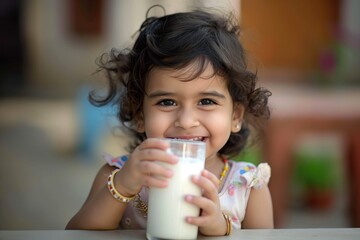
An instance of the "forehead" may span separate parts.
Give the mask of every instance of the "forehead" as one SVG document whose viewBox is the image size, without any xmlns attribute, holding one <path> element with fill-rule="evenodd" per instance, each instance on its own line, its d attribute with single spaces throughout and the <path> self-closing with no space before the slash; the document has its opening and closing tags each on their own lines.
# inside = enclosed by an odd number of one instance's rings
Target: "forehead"
<svg viewBox="0 0 360 240">
<path fill-rule="evenodd" d="M 207 64 L 200 70 L 198 65 L 195 63 L 185 67 L 181 69 L 159 68 L 154 68 L 149 72 L 146 84 L 146 90 L 157 88 L 167 85 L 176 85 L 180 86 L 189 85 L 195 88 L 199 85 L 202 85 L 210 87 L 220 87 L 225 90 L 227 87 L 227 82 L 225 78 L 215 73 L 211 64 Z"/>
</svg>

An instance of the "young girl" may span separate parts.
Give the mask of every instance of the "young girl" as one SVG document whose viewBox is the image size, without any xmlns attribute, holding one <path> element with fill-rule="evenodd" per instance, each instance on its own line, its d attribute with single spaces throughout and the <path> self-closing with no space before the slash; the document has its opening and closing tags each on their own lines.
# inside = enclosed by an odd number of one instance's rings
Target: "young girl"
<svg viewBox="0 0 360 240">
<path fill-rule="evenodd" d="M 255 87 L 256 75 L 247 69 L 243 48 L 239 40 L 239 29 L 234 20 L 202 11 L 193 11 L 156 17 L 147 18 L 141 26 L 138 37 L 132 49 L 119 52 L 112 50 L 108 58 L 101 58 L 100 67 L 107 73 L 109 85 L 108 94 L 102 98 L 91 96 L 92 102 L 100 106 L 114 102 L 119 106 L 119 118 L 124 126 L 132 132 L 136 141 L 130 147 L 130 155 L 117 158 L 107 157 L 108 163 L 101 168 L 95 179 L 88 197 L 80 210 L 67 225 L 67 229 L 107 229 L 128 228 L 146 228 L 147 204 L 148 187 L 163 188 L 167 186 L 167 179 L 172 177 L 173 172 L 155 161 L 176 164 L 177 159 L 166 152 L 167 144 L 158 138 L 177 138 L 206 142 L 206 160 L 205 169 L 200 176 L 193 176 L 192 181 L 202 189 L 202 197 L 184 196 L 184 200 L 201 208 L 200 217 L 187 217 L 184 221 L 199 226 L 199 232 L 204 235 L 227 235 L 231 233 L 231 228 L 273 228 L 273 218 L 271 198 L 267 185 L 270 175 L 270 167 L 264 163 L 256 167 L 250 163 L 227 160 L 227 158 L 238 154 L 246 145 L 250 129 L 255 129 L 270 117 L 267 102 L 270 92 L 264 89 Z"/>
</svg>

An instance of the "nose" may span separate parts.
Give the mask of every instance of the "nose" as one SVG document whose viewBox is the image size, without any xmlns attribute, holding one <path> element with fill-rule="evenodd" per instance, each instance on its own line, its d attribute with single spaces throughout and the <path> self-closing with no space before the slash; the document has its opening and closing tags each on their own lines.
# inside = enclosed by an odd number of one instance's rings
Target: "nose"
<svg viewBox="0 0 360 240">
<path fill-rule="evenodd" d="M 183 107 L 185 108 L 181 108 L 178 112 L 177 117 L 174 124 L 176 126 L 174 127 L 179 127 L 185 129 L 190 129 L 190 128 L 199 126 L 200 124 L 198 117 L 197 111 L 194 109 L 190 107 Z"/>
</svg>

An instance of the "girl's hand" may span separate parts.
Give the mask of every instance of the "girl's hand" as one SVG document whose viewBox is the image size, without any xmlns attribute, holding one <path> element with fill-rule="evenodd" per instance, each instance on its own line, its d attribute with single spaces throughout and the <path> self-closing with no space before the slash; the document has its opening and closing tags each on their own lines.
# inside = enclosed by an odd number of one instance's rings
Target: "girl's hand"
<svg viewBox="0 0 360 240">
<path fill-rule="evenodd" d="M 225 235 L 227 226 L 221 210 L 220 203 L 218 196 L 219 181 L 217 177 L 213 174 L 207 170 L 203 170 L 201 176 L 193 176 L 192 181 L 202 189 L 203 193 L 202 197 L 193 196 L 189 195 L 185 197 L 186 201 L 193 204 L 197 206 L 201 209 L 201 213 L 199 217 L 187 217 L 186 221 L 191 224 L 199 226 L 199 230 L 201 234 L 206 235 Z"/>
<path fill-rule="evenodd" d="M 143 186 L 154 187 L 167 187 L 167 182 L 166 178 L 172 177 L 173 171 L 165 166 L 157 163 L 160 162 L 174 164 L 178 161 L 177 157 L 166 152 L 168 147 L 168 143 L 159 139 L 151 138 L 153 139 L 147 139 L 140 144 L 129 156 L 129 158 L 123 168 L 117 175 L 117 182 L 121 187 L 123 193 L 129 196 L 137 194 Z"/>
</svg>

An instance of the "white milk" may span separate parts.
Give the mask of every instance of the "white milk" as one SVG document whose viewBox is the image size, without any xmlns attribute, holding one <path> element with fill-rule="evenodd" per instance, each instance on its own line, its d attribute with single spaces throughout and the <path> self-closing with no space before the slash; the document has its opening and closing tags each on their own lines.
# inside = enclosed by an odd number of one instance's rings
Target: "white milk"
<svg viewBox="0 0 360 240">
<path fill-rule="evenodd" d="M 188 194 L 199 196 L 201 195 L 201 189 L 191 181 L 191 177 L 195 175 L 199 175 L 204 167 L 204 161 L 197 159 L 185 158 L 181 159 L 176 165 L 166 165 L 174 171 L 174 175 L 170 180 L 167 188 L 150 188 L 149 197 L 149 202 L 147 226 L 147 239 L 196 239 L 198 230 L 197 226 L 186 223 L 185 217 L 190 216 L 199 216 L 199 208 L 194 205 L 187 203 L 184 198 Z"/>
</svg>

